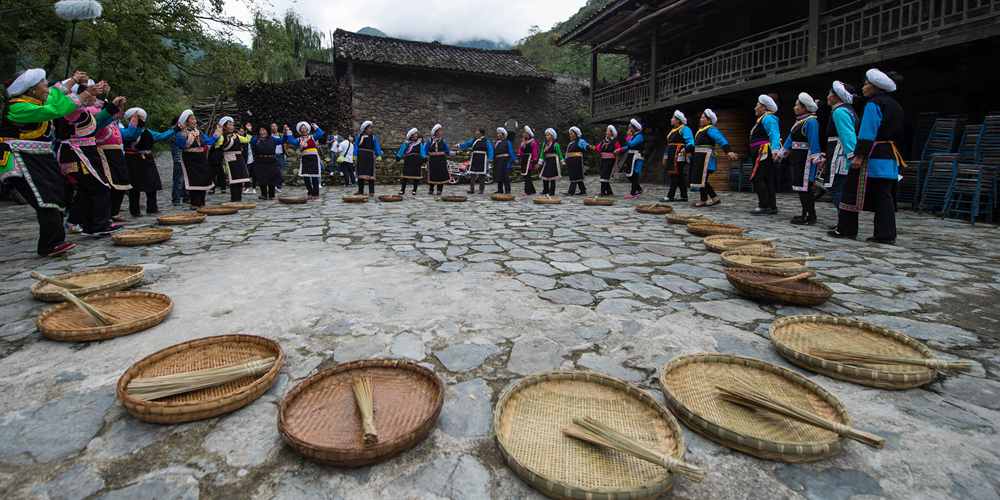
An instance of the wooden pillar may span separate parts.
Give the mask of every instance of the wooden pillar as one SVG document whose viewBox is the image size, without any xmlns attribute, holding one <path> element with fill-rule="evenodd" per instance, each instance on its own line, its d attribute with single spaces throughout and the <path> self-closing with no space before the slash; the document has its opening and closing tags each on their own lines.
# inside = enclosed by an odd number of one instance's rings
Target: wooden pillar
<svg viewBox="0 0 1000 500">
<path fill-rule="evenodd" d="M 807 39 L 808 55 L 807 63 L 810 68 L 817 66 L 818 61 L 819 47 L 819 18 L 821 7 L 821 0 L 809 0 L 809 10 Z"/>
<path fill-rule="evenodd" d="M 651 35 L 650 44 L 651 44 L 650 57 L 649 86 L 650 104 L 655 103 L 657 99 L 657 88 L 656 84 L 657 66 L 657 31 L 654 29 Z"/>
<path fill-rule="evenodd" d="M 597 88 L 598 60 L 598 53 L 595 46 L 591 53 L 591 63 L 590 86 L 590 112 L 592 119 L 594 114 L 594 109 L 595 95 Z"/>
</svg>

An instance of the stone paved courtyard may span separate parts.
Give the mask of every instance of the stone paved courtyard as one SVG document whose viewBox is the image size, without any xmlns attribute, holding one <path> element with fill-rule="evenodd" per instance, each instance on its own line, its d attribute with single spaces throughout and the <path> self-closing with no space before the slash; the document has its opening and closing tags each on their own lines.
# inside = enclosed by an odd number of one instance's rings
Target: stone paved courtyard
<svg viewBox="0 0 1000 500">
<path fill-rule="evenodd" d="M 886 448 L 878 452 L 850 442 L 842 455 L 816 464 L 789 465 L 763 461 L 720 447 L 685 429 L 688 459 L 710 470 L 704 483 L 677 482 L 672 498 L 944 499 L 1000 499 L 1000 357 L 997 353 L 1000 286 L 1000 229 L 901 212 L 898 248 L 832 240 L 821 226 L 800 229 L 786 222 L 797 210 L 794 196 L 781 195 L 782 216 L 763 220 L 747 215 L 752 195 L 724 193 L 724 205 L 706 210 L 714 219 L 750 227 L 754 236 L 776 238 L 782 251 L 821 253 L 829 258 L 813 264 L 837 295 L 818 310 L 761 305 L 739 298 L 725 279 L 719 258 L 680 226 L 667 225 L 661 216 L 642 215 L 620 199 L 615 207 L 585 207 L 577 197 L 556 206 L 493 202 L 480 194 L 461 204 L 438 203 L 424 194 L 397 204 L 342 204 L 343 188 L 330 188 L 322 201 L 296 207 L 263 202 L 256 209 L 176 228 L 172 240 L 154 247 L 122 248 L 103 240 L 76 238 L 81 247 L 66 259 L 44 260 L 34 256 L 35 228 L 29 208 L 0 206 L 3 256 L 0 274 L 0 497 L 65 499 L 324 498 L 374 499 L 443 498 L 542 498 L 507 469 L 491 435 L 491 408 L 503 388 L 523 375 L 556 368 L 600 371 L 636 383 L 662 402 L 656 377 L 659 367 L 680 354 L 714 351 L 758 357 L 795 370 L 770 347 L 767 327 L 776 317 L 817 312 L 856 317 L 897 329 L 924 341 L 944 358 L 974 360 L 975 370 L 906 393 L 874 390 L 799 371 L 843 399 L 858 427 L 886 437 Z M 436 430 L 420 446 L 379 466 L 342 471 L 306 462 L 283 445 L 276 430 L 276 403 L 300 379 L 334 363 L 375 356 L 406 357 L 433 367 L 448 384 L 447 400 Z M 226 416 L 179 426 L 148 425 L 130 418 L 114 399 L 114 382 L 128 366 L 145 355 L 181 341 L 231 332 L 255 333 L 279 341 L 288 359 L 276 386 L 250 406 Z M 45 305 L 30 298 L 31 269 L 51 274 L 114 264 L 145 264 L 145 289 L 170 294 L 176 306 L 164 324 L 139 334 L 88 345 L 44 341 L 34 328 L 34 318 Z M 821 205 L 821 223 L 831 223 L 832 207 Z"/>
</svg>

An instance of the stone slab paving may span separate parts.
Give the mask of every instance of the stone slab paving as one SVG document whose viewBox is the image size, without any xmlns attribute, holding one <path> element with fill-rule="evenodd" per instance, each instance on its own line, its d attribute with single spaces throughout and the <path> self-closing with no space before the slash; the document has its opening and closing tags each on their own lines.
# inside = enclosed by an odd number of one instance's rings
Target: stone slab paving
<svg viewBox="0 0 1000 500">
<path fill-rule="evenodd" d="M 678 498 L 789 498 L 828 499 L 997 498 L 1000 485 L 1000 358 L 997 354 L 1000 286 L 1000 230 L 901 211 L 899 247 L 830 240 L 819 226 L 805 228 L 788 225 L 798 200 L 781 195 L 782 216 L 763 219 L 748 216 L 752 195 L 725 193 L 723 205 L 705 211 L 718 220 L 752 228 L 750 235 L 778 239 L 781 250 L 823 253 L 829 258 L 815 266 L 838 294 L 821 308 L 795 308 L 755 303 L 738 297 L 724 279 L 719 259 L 680 227 L 633 211 L 634 202 L 619 201 L 614 207 L 585 207 L 579 198 L 564 198 L 563 205 L 542 207 L 525 200 L 499 204 L 477 194 L 466 203 L 440 203 L 423 194 L 400 203 L 348 205 L 340 202 L 341 188 L 331 188 L 321 201 L 295 207 L 263 202 L 255 209 L 176 229 L 173 239 L 156 247 L 118 248 L 103 240 L 73 237 L 81 247 L 67 258 L 46 260 L 35 257 L 33 216 L 26 207 L 0 206 L 4 258 L 0 266 L 0 451 L 0 489 L 3 498 L 523 498 L 541 498 L 507 469 L 490 433 L 492 408 L 503 388 L 523 375 L 554 368 L 596 370 L 634 382 L 662 401 L 655 375 L 662 365 L 679 354 L 714 351 L 753 356 L 791 368 L 767 342 L 768 325 L 779 316 L 825 312 L 858 317 L 894 328 L 924 341 L 942 357 L 974 360 L 975 371 L 907 392 L 877 391 L 806 373 L 845 401 L 857 426 L 887 436 L 887 448 L 876 452 L 849 442 L 843 455 L 817 464 L 789 465 L 761 461 L 720 447 L 685 429 L 689 459 L 710 469 L 701 485 L 680 481 L 672 493 Z M 340 471 L 306 462 L 282 445 L 274 423 L 279 399 L 301 379 L 333 363 L 376 356 L 408 357 L 435 369 L 449 385 L 439 427 L 418 447 L 379 466 Z M 263 334 L 280 342 L 289 358 L 276 385 L 254 404 L 227 416 L 179 426 L 148 425 L 132 420 L 114 399 L 114 384 L 126 367 L 149 353 L 181 341 L 235 331 Z M 142 264 L 148 269 L 143 289 L 170 294 L 176 307 L 166 322 L 146 332 L 105 342 L 67 345 L 43 340 L 32 320 L 46 306 L 30 298 L 31 269 L 51 274 L 114 264 Z M 820 209 L 823 224 L 831 221 L 833 210 L 825 203 Z M 663 190 L 650 186 L 645 202 Z"/>
</svg>

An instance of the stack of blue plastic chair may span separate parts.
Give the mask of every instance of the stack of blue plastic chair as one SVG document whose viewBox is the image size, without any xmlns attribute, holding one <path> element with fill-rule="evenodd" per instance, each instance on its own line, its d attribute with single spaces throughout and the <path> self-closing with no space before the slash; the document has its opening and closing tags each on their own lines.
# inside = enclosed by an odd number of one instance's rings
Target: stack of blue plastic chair
<svg viewBox="0 0 1000 500">
<path fill-rule="evenodd" d="M 997 171 L 1000 166 L 1000 116 L 988 116 L 975 133 L 974 145 L 967 144 L 973 142 L 971 138 L 963 140 L 963 144 L 960 148 L 959 159 L 955 166 L 954 177 L 945 199 L 943 215 L 949 217 L 967 218 L 973 225 L 980 216 L 992 222 L 997 199 L 998 181 Z"/>
<path fill-rule="evenodd" d="M 729 182 L 730 190 L 737 192 L 753 192 L 753 187 L 750 178 L 753 167 L 753 161 L 744 161 L 740 163 L 730 163 L 729 178 Z"/>
<path fill-rule="evenodd" d="M 932 162 L 934 155 L 951 154 L 955 139 L 955 133 L 958 120 L 953 118 L 938 118 L 934 123 L 926 139 L 919 162 L 914 165 L 909 165 L 900 172 L 903 177 L 898 190 L 900 203 L 909 203 L 918 210 L 926 210 L 925 206 L 934 208 L 935 212 L 941 209 L 950 179 L 941 180 L 937 177 L 930 181 Z M 923 201 L 924 194 L 929 192 L 933 198 L 926 206 Z M 936 173 L 942 172 L 939 167 Z"/>
<path fill-rule="evenodd" d="M 943 210 L 957 172 L 958 154 L 935 154 L 926 162 L 926 166 L 922 166 L 922 180 L 923 186 L 917 207 L 918 211 L 938 213 Z"/>
</svg>

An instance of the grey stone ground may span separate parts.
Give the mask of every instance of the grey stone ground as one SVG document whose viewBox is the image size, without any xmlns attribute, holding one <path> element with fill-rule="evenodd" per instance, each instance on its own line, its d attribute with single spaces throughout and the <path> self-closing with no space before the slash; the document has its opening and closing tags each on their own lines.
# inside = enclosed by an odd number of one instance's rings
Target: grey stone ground
<svg viewBox="0 0 1000 500">
<path fill-rule="evenodd" d="M 556 368 L 592 369 L 637 383 L 662 401 L 656 381 L 657 369 L 676 355 L 709 350 L 753 356 L 789 367 L 768 344 L 767 326 L 777 317 L 817 310 L 761 305 L 738 298 L 723 277 L 718 256 L 704 250 L 700 240 L 659 217 L 637 214 L 621 199 L 615 207 L 584 207 L 577 197 L 557 206 L 494 202 L 477 195 L 464 205 L 435 202 L 424 194 L 397 204 L 344 205 L 336 187 L 322 201 L 294 207 L 262 202 L 257 209 L 177 229 L 172 240 L 158 247 L 115 248 L 106 240 L 80 240 L 81 248 L 64 260 L 41 260 L 33 254 L 35 231 L 27 207 L 1 206 L 3 258 L 0 274 L 0 498 L 288 498 L 541 498 L 505 467 L 489 429 L 492 406 L 502 388 L 523 375 Z M 763 220 L 746 215 L 751 196 L 725 194 L 725 203 L 708 211 L 716 219 L 752 227 L 754 236 L 779 238 L 782 250 L 818 252 L 830 258 L 815 265 L 837 294 L 820 312 L 861 318 L 895 328 L 924 341 L 943 357 L 975 360 L 975 371 L 908 392 L 878 391 L 805 373 L 843 399 L 859 427 L 887 437 L 887 448 L 877 452 L 850 442 L 841 456 L 813 465 L 788 465 L 762 461 L 720 447 L 685 430 L 689 459 L 710 469 L 708 480 L 698 485 L 681 481 L 672 495 L 677 498 L 937 499 L 1000 498 L 1000 389 L 996 302 L 1000 292 L 999 229 L 900 212 L 900 247 L 828 240 L 821 229 L 789 226 L 797 200 L 781 196 L 782 216 Z M 448 398 L 436 430 L 423 444 L 385 464 L 356 470 L 340 470 L 308 463 L 282 445 L 276 429 L 276 403 L 292 385 L 316 370 L 337 362 L 374 356 L 406 357 L 432 365 L 448 383 Z M 239 331 L 264 335 L 280 341 L 289 359 L 276 386 L 257 402 L 228 416 L 180 426 L 147 425 L 130 418 L 114 400 L 113 383 L 131 363 L 156 350 L 184 340 Z M 63 344 L 42 340 L 32 320 L 44 306 L 29 297 L 30 269 L 51 273 L 135 262 L 147 266 L 147 289 L 169 294 L 176 301 L 172 316 L 153 330 L 103 343 Z M 824 203 L 820 215 L 829 223 L 833 211 Z"/>
</svg>

